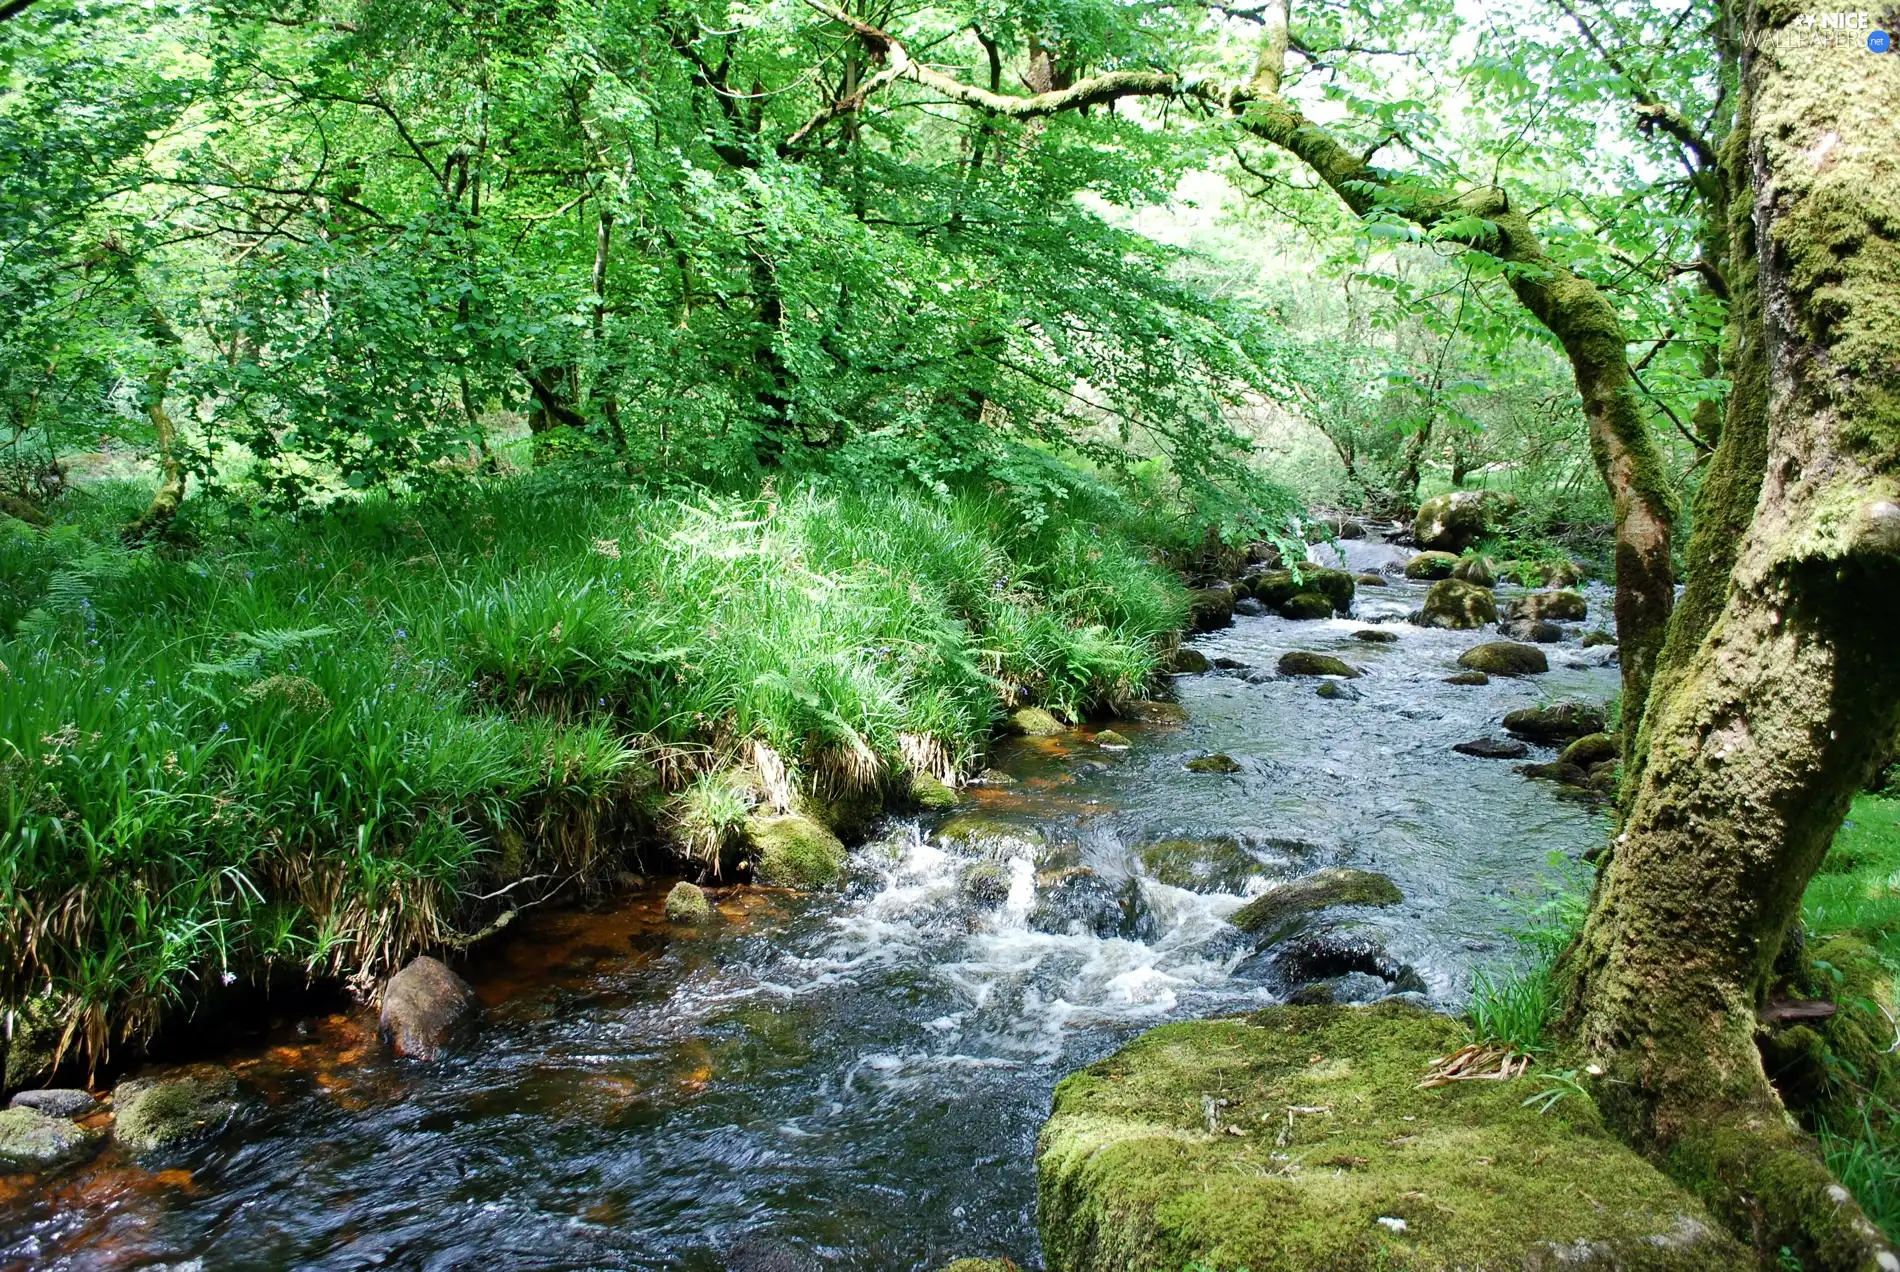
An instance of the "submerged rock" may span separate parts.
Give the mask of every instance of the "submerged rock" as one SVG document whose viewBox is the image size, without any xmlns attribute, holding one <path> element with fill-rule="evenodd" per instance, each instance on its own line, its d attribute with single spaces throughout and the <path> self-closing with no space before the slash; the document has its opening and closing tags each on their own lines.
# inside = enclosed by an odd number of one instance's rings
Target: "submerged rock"
<svg viewBox="0 0 1900 1272">
<path fill-rule="evenodd" d="M 1568 745 L 1559 757 L 1560 762 L 1573 764 L 1586 769 L 1600 763 L 1616 761 L 1620 753 L 1617 741 L 1611 734 L 1594 732 L 1580 737 Z"/>
<path fill-rule="evenodd" d="M 1041 708 L 1025 707 L 1011 712 L 1008 718 L 1008 732 L 1023 736 L 1048 736 L 1066 732 L 1066 727 L 1053 714 Z"/>
<path fill-rule="evenodd" d="M 1514 619 L 1561 621 L 1580 621 L 1587 617 L 1587 601 L 1580 593 L 1560 590 L 1536 592 L 1516 598 L 1507 607 L 1507 613 Z"/>
<path fill-rule="evenodd" d="M 1041 893 L 1028 921 L 1033 930 L 1057 935 L 1086 934 L 1101 939 L 1141 939 L 1152 934 L 1154 924 L 1147 911 L 1138 880 L 1112 881 L 1085 867 L 1065 871 Z"/>
<path fill-rule="evenodd" d="M 679 881 L 667 894 L 664 904 L 664 912 L 667 919 L 672 922 L 691 925 L 699 925 L 710 921 L 713 916 L 713 908 L 704 891 L 689 881 Z"/>
<path fill-rule="evenodd" d="M 1177 674 L 1196 674 L 1206 672 L 1210 664 L 1205 654 L 1195 649 L 1183 647 L 1175 651 L 1170 660 L 1170 669 Z"/>
<path fill-rule="evenodd" d="M 1405 577 L 1417 581 L 1443 580 L 1451 577 L 1459 562 L 1459 557 L 1450 552 L 1426 551 L 1413 556 L 1404 565 Z"/>
<path fill-rule="evenodd" d="M 473 1034 L 479 1014 L 479 1002 L 470 986 L 438 959 L 426 955 L 415 958 L 384 985 L 378 1032 L 399 1056 L 432 1062 L 465 1044 Z"/>
<path fill-rule="evenodd" d="M 1000 905 L 1007 900 L 1011 889 L 1010 870 L 997 861 L 984 861 L 972 865 L 965 870 L 959 882 L 960 889 L 969 900 L 981 906 L 992 907 Z"/>
<path fill-rule="evenodd" d="M 909 794 L 912 802 L 927 810 L 940 811 L 956 807 L 960 800 L 954 789 L 932 774 L 925 772 L 912 772 L 909 783 Z"/>
<path fill-rule="evenodd" d="M 15 1105 L 0 1113 L 0 1173 L 19 1171 L 42 1171 L 77 1161 L 87 1155 L 101 1138 L 98 1132 L 79 1127 L 69 1117 L 46 1112 L 32 1107 Z"/>
<path fill-rule="evenodd" d="M 1239 893 L 1250 879 L 1261 873 L 1261 865 L 1236 838 L 1228 836 L 1200 839 L 1177 839 L 1160 841 L 1136 848 L 1135 855 L 1151 878 L 1166 885 L 1200 893 Z"/>
<path fill-rule="evenodd" d="M 1497 614 L 1494 596 L 1490 590 L 1469 582 L 1447 578 L 1433 584 L 1427 594 L 1417 620 L 1419 625 L 1455 630 L 1473 630 L 1495 621 Z"/>
<path fill-rule="evenodd" d="M 1315 982 L 1337 981 L 1343 978 L 1362 978 L 1369 982 L 1353 995 L 1363 1002 L 1395 993 L 1420 993 L 1427 987 L 1414 969 L 1390 956 L 1379 933 L 1366 928 L 1340 927 L 1294 936 L 1264 955 L 1249 962 L 1258 965 L 1269 988 L 1286 997 Z M 1252 970 L 1245 964 L 1241 970 Z"/>
<path fill-rule="evenodd" d="M 239 1109 L 237 1080 L 229 1071 L 214 1065 L 195 1065 L 163 1075 L 120 1082 L 113 1092 L 114 1120 L 113 1137 L 135 1152 L 151 1152 L 216 1136 L 234 1119 Z"/>
<path fill-rule="evenodd" d="M 1506 714 L 1502 723 L 1506 731 L 1535 742 L 1550 744 L 1603 732 L 1606 717 L 1601 709 L 1581 702 L 1566 701 L 1547 706 L 1519 709 Z"/>
<path fill-rule="evenodd" d="M 10 1108 L 26 1108 L 54 1117 L 71 1119 L 85 1116 L 99 1108 L 99 1102 L 86 1090 L 53 1088 L 19 1091 L 9 1101 Z"/>
<path fill-rule="evenodd" d="M 1351 905 L 1385 907 L 1401 903 L 1404 895 L 1392 881 L 1382 874 L 1351 868 L 1327 868 L 1283 884 L 1254 899 L 1230 917 L 1231 924 L 1259 938 L 1264 945 L 1282 938 L 1306 915 L 1323 909 Z"/>
<path fill-rule="evenodd" d="M 1311 651 L 1293 650 L 1282 654 L 1277 664 L 1278 671 L 1285 676 L 1338 676 L 1344 678 L 1357 678 L 1361 673 L 1336 657 Z"/>
<path fill-rule="evenodd" d="M 1528 755 L 1528 747 L 1524 742 L 1483 737 L 1453 745 L 1452 749 L 1456 752 L 1480 758 L 1501 759 L 1518 759 Z"/>
<path fill-rule="evenodd" d="M 1145 724 L 1179 726 L 1188 722 L 1188 712 L 1178 704 L 1159 700 L 1134 700 L 1120 711 L 1124 718 Z"/>
<path fill-rule="evenodd" d="M 745 824 L 746 837 L 753 847 L 755 876 L 760 882 L 798 888 L 823 888 L 836 883 L 842 876 L 847 852 L 838 837 L 815 819 L 794 813 L 777 816 L 748 818 Z"/>
<path fill-rule="evenodd" d="M 1242 772 L 1242 766 L 1228 755 L 1221 753 L 1216 753 L 1195 758 L 1186 762 L 1185 767 L 1187 771 L 1200 774 L 1230 774 Z"/>
<path fill-rule="evenodd" d="M 1322 682 L 1316 689 L 1316 696 L 1328 700 L 1358 701 L 1361 697 L 1359 690 L 1352 685 L 1336 680 L 1329 679 Z"/>
<path fill-rule="evenodd" d="M 1277 606 L 1280 615 L 1290 620 L 1301 621 L 1316 621 L 1330 618 L 1334 612 L 1334 604 L 1328 597 L 1316 592 L 1300 592 Z"/>
<path fill-rule="evenodd" d="M 1493 675 L 1518 676 L 1548 672 L 1548 661 L 1542 650 L 1534 646 L 1513 642 L 1489 642 L 1466 650 L 1458 659 L 1459 665 L 1468 669 Z"/>
<path fill-rule="evenodd" d="M 1413 524 L 1413 536 L 1421 548 L 1460 554 L 1498 527 L 1500 518 L 1516 506 L 1516 499 L 1498 492 L 1457 490 L 1426 499 L 1421 503 Z"/>
<path fill-rule="evenodd" d="M 1047 840 L 1043 833 L 1035 827 L 1011 821 L 1006 818 L 986 813 L 959 813 L 946 821 L 936 831 L 936 839 L 944 847 L 968 853 L 994 853 L 1035 857 L 1047 846 Z"/>
<path fill-rule="evenodd" d="M 1455 674 L 1449 677 L 1444 678 L 1444 683 L 1460 686 L 1481 686 L 1489 683 L 1489 677 L 1484 671 L 1466 670 Z"/>
<path fill-rule="evenodd" d="M 1382 644 L 1396 643 L 1399 639 L 1399 635 L 1394 631 L 1372 628 L 1353 631 L 1352 638 L 1364 642 Z"/>
<path fill-rule="evenodd" d="M 1537 1077 L 1419 1088 L 1428 1064 L 1465 1043 L 1462 1024 L 1401 1001 L 1364 1008 L 1276 1007 L 1246 1017 L 1167 1024 L 1061 1082 L 1037 1145 L 1038 1213 L 1047 1265 L 1054 1272 L 1178 1272 L 1189 1263 L 1266 1272 L 1366 1272 L 1397 1267 L 1475 1272 L 1623 1268 L 1648 1272 L 1704 1272 L 1753 1266 L 1753 1258 L 1717 1225 L 1694 1198 L 1608 1132 L 1588 1097 L 1571 1094 L 1539 1112 Z"/>
</svg>

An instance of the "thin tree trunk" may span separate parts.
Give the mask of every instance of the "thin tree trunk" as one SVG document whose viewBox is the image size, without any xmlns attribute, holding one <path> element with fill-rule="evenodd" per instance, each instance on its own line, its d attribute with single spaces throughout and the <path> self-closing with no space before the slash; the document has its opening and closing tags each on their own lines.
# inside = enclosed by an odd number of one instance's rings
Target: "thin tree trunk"
<svg viewBox="0 0 1900 1272">
<path fill-rule="evenodd" d="M 147 300 L 148 335 L 159 348 L 145 381 L 146 412 L 154 428 L 161 482 L 149 506 L 124 530 L 126 540 L 137 541 L 163 534 L 177 514 L 186 492 L 186 473 L 179 455 L 178 433 L 164 401 L 182 352 L 182 341 L 160 309 Z"/>
<path fill-rule="evenodd" d="M 1759 497 L 1720 610 L 1684 666 L 1652 703 L 1648 760 L 1579 944 L 1569 957 L 1568 1022 L 1605 1071 L 1595 1093 L 1609 1118 L 1693 1186 L 1768 1257 L 1785 1245 L 1811 1270 L 1900 1267 L 1788 1117 L 1764 1075 L 1755 1042 L 1757 1009 L 1806 884 L 1900 718 L 1900 661 L 1893 653 L 1900 615 L 1900 372 L 1892 353 L 1900 263 L 1900 180 L 1892 161 L 1891 103 L 1900 99 L 1900 63 L 1793 25 L 1816 1 L 1802 0 L 1771 11 L 1750 7 L 1744 57 L 1749 112 L 1745 153 L 1751 177 L 1767 389 L 1767 461 Z"/>
</svg>

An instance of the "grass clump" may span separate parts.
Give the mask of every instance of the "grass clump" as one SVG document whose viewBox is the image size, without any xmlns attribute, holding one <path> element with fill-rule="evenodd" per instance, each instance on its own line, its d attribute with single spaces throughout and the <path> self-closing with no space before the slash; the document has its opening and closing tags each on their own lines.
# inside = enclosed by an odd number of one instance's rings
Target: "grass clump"
<svg viewBox="0 0 1900 1272">
<path fill-rule="evenodd" d="M 1557 964 L 1582 928 L 1588 905 L 1588 870 L 1553 852 L 1544 897 L 1523 907 L 1509 934 L 1520 949 L 1520 957 L 1509 963 L 1476 969 L 1467 1015 L 1470 1029 L 1479 1040 L 1498 1043 L 1519 1052 L 1547 1051 L 1546 1033 L 1562 1001 Z"/>
<path fill-rule="evenodd" d="M 1053 504 L 1034 525 L 989 496 L 792 492 L 781 498 L 660 500 L 640 491 L 567 484 L 538 474 L 477 487 L 446 503 L 378 496 L 301 521 L 252 518 L 243 508 L 195 501 L 180 526 L 192 549 L 123 546 L 116 531 L 147 492 L 103 485 L 70 495 L 50 530 L 0 524 L 0 1007 L 51 1000 L 66 1050 L 97 1056 L 220 983 L 287 973 L 376 980 L 418 948 L 449 945 L 505 908 L 618 870 L 629 845 L 659 834 L 683 855 L 712 866 L 757 805 L 878 790 L 905 771 L 946 773 L 976 762 L 1005 705 L 1029 697 L 1072 715 L 1137 694 L 1185 613 L 1184 592 L 1096 506 Z"/>
</svg>

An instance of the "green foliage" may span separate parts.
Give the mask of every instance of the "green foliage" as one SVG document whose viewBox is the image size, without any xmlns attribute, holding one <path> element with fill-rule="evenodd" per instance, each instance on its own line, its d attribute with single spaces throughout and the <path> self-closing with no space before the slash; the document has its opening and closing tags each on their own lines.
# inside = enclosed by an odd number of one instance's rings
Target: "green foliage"
<svg viewBox="0 0 1900 1272">
<path fill-rule="evenodd" d="M 1496 1042 L 1519 1051 L 1546 1050 L 1545 1032 L 1561 1002 L 1561 986 L 1556 977 L 1558 961 L 1581 929 L 1588 905 L 1588 871 L 1552 853 L 1545 897 L 1522 908 L 1511 935 L 1520 948 L 1519 959 L 1496 968 L 1481 968 L 1475 972 L 1467 1016 L 1474 1035 L 1481 1040 Z"/>
</svg>

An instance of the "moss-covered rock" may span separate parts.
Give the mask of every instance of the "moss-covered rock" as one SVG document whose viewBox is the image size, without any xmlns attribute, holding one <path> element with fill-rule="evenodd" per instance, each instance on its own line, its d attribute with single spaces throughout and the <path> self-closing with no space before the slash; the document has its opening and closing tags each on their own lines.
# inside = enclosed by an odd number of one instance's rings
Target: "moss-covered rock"
<svg viewBox="0 0 1900 1272">
<path fill-rule="evenodd" d="M 1497 492 L 1457 490 L 1429 498 L 1421 503 L 1413 525 L 1414 537 L 1419 547 L 1460 554 L 1479 540 L 1497 529 L 1501 518 L 1517 505 L 1515 498 Z"/>
<path fill-rule="evenodd" d="M 909 795 L 911 802 L 926 810 L 939 811 L 956 807 L 960 801 L 957 793 L 944 782 L 928 772 L 912 772 L 909 782 Z"/>
<path fill-rule="evenodd" d="M 1386 907 L 1403 902 L 1403 893 L 1384 875 L 1355 868 L 1327 868 L 1281 885 L 1253 899 L 1230 918 L 1231 924 L 1269 944 L 1284 938 L 1303 916 L 1320 910 L 1351 905 Z"/>
<path fill-rule="evenodd" d="M 836 884 L 842 874 L 847 854 L 841 841 L 821 823 L 797 813 L 778 816 L 747 818 L 744 831 L 753 851 L 755 877 L 763 883 L 800 888 L 821 888 Z"/>
<path fill-rule="evenodd" d="M 1459 630 L 1473 630 L 1495 621 L 1497 614 L 1493 593 L 1487 588 L 1457 579 L 1447 578 L 1433 584 L 1428 592 L 1417 620 L 1422 626 Z"/>
<path fill-rule="evenodd" d="M 217 1135 L 234 1119 L 239 1110 L 237 1081 L 229 1071 L 214 1065 L 195 1065 L 148 1078 L 136 1078 L 120 1082 L 113 1092 L 114 1138 L 135 1152 L 150 1152 L 194 1142 Z"/>
<path fill-rule="evenodd" d="M 1615 761 L 1619 755 L 1618 743 L 1613 736 L 1602 732 L 1594 732 L 1578 738 L 1567 746 L 1559 757 L 1561 762 L 1574 764 L 1587 769 L 1607 761 Z"/>
<path fill-rule="evenodd" d="M 1025 707 L 1012 711 L 1008 717 L 1008 733 L 1021 736 L 1048 736 L 1066 732 L 1066 727 L 1055 716 L 1043 708 Z"/>
<path fill-rule="evenodd" d="M 1507 613 L 1512 618 L 1563 622 L 1581 621 L 1587 617 L 1588 609 L 1587 599 L 1575 591 L 1559 590 L 1536 592 L 1516 598 L 1507 605 Z"/>
<path fill-rule="evenodd" d="M 1562 642 L 1564 631 L 1558 624 L 1544 620 L 1518 618 L 1509 621 L 1502 626 L 1503 634 L 1516 641 L 1543 644 Z"/>
<path fill-rule="evenodd" d="M 1599 629 L 1585 634 L 1581 643 L 1584 648 L 1590 648 L 1600 646 L 1614 646 L 1618 644 L 1617 636 L 1610 631 Z"/>
<path fill-rule="evenodd" d="M 1208 632 L 1232 625 L 1236 595 L 1228 588 L 1222 587 L 1196 589 L 1189 592 L 1189 619 L 1192 630 L 1199 632 Z"/>
<path fill-rule="evenodd" d="M 1436 551 L 1425 551 L 1414 556 L 1405 563 L 1404 570 L 1406 578 L 1418 581 L 1441 580 L 1450 578 L 1461 560 L 1455 553 Z"/>
<path fill-rule="evenodd" d="M 1307 563 L 1299 567 L 1297 574 L 1291 569 L 1264 571 L 1252 580 L 1253 593 L 1256 598 L 1278 610 L 1301 593 L 1316 593 L 1328 599 L 1336 611 L 1343 613 L 1350 611 L 1356 588 L 1353 576 L 1348 572 Z"/>
<path fill-rule="evenodd" d="M 1355 583 L 1360 586 L 1385 587 L 1389 585 L 1387 580 L 1382 574 L 1372 573 L 1361 573 L 1354 576 Z"/>
<path fill-rule="evenodd" d="M 1375 628 L 1368 628 L 1354 631 L 1351 637 L 1362 642 L 1376 644 L 1385 644 L 1396 643 L 1399 639 L 1398 633 L 1390 630 Z"/>
<path fill-rule="evenodd" d="M 999 861 L 982 861 L 965 868 L 959 882 L 960 889 L 966 898 L 979 906 L 992 907 L 1003 904 L 1008 898 L 1012 883 L 1009 869 Z"/>
<path fill-rule="evenodd" d="M 1183 647 L 1175 651 L 1170 660 L 1170 670 L 1177 674 L 1196 674 L 1206 672 L 1210 665 L 1206 655 L 1195 649 Z"/>
<path fill-rule="evenodd" d="M 1489 683 L 1489 677 L 1485 672 L 1474 670 L 1466 670 L 1444 678 L 1444 683 L 1459 686 L 1481 686 Z"/>
<path fill-rule="evenodd" d="M 970 812 L 957 814 L 944 822 L 936 831 L 936 839 L 946 848 L 967 853 L 988 853 L 1002 855 L 1017 853 L 1034 857 L 1047 846 L 1046 836 L 1036 828 L 987 813 Z"/>
<path fill-rule="evenodd" d="M 50 996 L 42 995 L 28 998 L 13 1009 L 10 1037 L 0 1033 L 0 1047 L 4 1047 L 4 1085 L 8 1087 L 22 1086 L 49 1076 L 54 1070 L 64 1026 L 63 1021 L 67 1008 L 63 1001 Z"/>
<path fill-rule="evenodd" d="M 1039 1214 L 1045 1259 L 1052 1272 L 1179 1272 L 1190 1263 L 1255 1272 L 1355 1272 L 1402 1268 L 1420 1272 L 1595 1268 L 1648 1272 L 1710 1272 L 1752 1266 L 1750 1255 L 1719 1229 L 1695 1200 L 1609 1134 L 1588 1099 L 1569 1093 L 1543 1113 L 1525 1101 L 1543 1087 L 1536 1078 L 1418 1088 L 1427 1064 L 1464 1043 L 1462 1024 L 1403 1003 L 1387 1002 L 1369 1008 L 1279 1007 L 1241 1018 L 1166 1025 L 1061 1082 L 1037 1147 Z"/>
<path fill-rule="evenodd" d="M 679 881 L 667 894 L 664 904 L 664 912 L 668 920 L 679 924 L 698 925 L 709 922 L 713 916 L 713 909 L 708 898 L 702 889 L 688 881 Z"/>
<path fill-rule="evenodd" d="M 1136 856 L 1149 876 L 1163 884 L 1201 893 L 1239 893 L 1251 877 L 1261 874 L 1261 865 L 1236 838 L 1228 836 L 1197 839 L 1174 839 L 1155 842 L 1136 849 Z"/>
<path fill-rule="evenodd" d="M 1520 741 L 1483 737 L 1453 745 L 1452 751 L 1477 758 L 1494 759 L 1519 759 L 1528 755 L 1528 745 Z"/>
<path fill-rule="evenodd" d="M 941 1272 L 1019 1272 L 1018 1266 L 1007 1258 L 989 1259 L 963 1258 L 954 1261 L 945 1267 Z"/>
<path fill-rule="evenodd" d="M 1502 723 L 1506 731 L 1534 742 L 1553 744 L 1604 732 L 1605 714 L 1601 708 L 1574 701 L 1565 701 L 1544 706 L 1514 710 L 1505 716 Z"/>
<path fill-rule="evenodd" d="M 1484 587 L 1489 588 L 1496 586 L 1495 564 L 1488 558 L 1474 554 L 1468 554 L 1460 559 L 1452 571 L 1450 577 Z"/>
<path fill-rule="evenodd" d="M 1317 592 L 1308 591 L 1295 594 L 1277 607 L 1277 611 L 1282 617 L 1297 621 L 1315 621 L 1327 619 L 1333 615 L 1335 607 L 1329 598 Z"/>
<path fill-rule="evenodd" d="M 1145 724 L 1171 726 L 1185 725 L 1189 718 L 1186 710 L 1178 704 L 1154 699 L 1130 701 L 1120 712 L 1124 718 Z"/>
<path fill-rule="evenodd" d="M 1548 672 L 1548 661 L 1542 650 L 1532 645 L 1503 641 L 1482 644 L 1465 651 L 1457 660 L 1461 667 L 1491 675 L 1520 676 Z"/>
<path fill-rule="evenodd" d="M 1126 749 L 1132 745 L 1131 740 L 1124 735 L 1112 729 L 1102 729 L 1095 734 L 1092 740 L 1099 746 L 1109 749 L 1118 750 Z"/>
<path fill-rule="evenodd" d="M 1230 756 L 1220 753 L 1196 757 L 1186 762 L 1185 767 L 1188 772 L 1203 774 L 1234 774 L 1242 771 L 1242 766 Z"/>
<path fill-rule="evenodd" d="M 69 1119 L 26 1107 L 12 1107 L 0 1112 L 0 1173 L 49 1170 L 79 1160 L 92 1151 L 101 1137 L 98 1132 L 82 1128 Z"/>
<path fill-rule="evenodd" d="M 1344 678 L 1355 678 L 1360 675 L 1358 671 L 1336 657 L 1311 651 L 1294 650 L 1282 654 L 1276 666 L 1280 674 L 1288 676 L 1338 676 Z"/>
<path fill-rule="evenodd" d="M 1331 701 L 1358 701 L 1361 696 L 1357 688 L 1338 680 L 1328 679 L 1322 681 L 1316 688 L 1315 693 L 1317 697 Z"/>
</svg>

